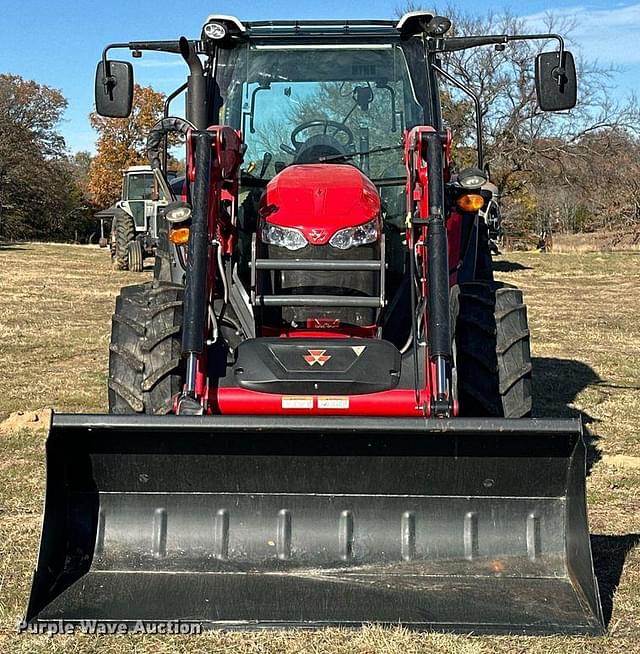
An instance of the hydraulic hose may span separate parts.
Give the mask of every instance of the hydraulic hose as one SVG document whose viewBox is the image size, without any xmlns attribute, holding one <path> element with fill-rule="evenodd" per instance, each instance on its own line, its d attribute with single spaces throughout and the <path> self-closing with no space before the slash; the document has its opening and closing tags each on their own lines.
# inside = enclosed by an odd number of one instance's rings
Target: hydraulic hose
<svg viewBox="0 0 640 654">
<path fill-rule="evenodd" d="M 158 121 L 150 130 L 147 139 L 147 156 L 152 168 L 157 169 L 162 168 L 163 141 L 166 135 L 170 132 L 177 132 L 186 137 L 189 129 L 194 129 L 194 125 L 190 122 L 184 119 L 176 117 L 167 117 Z"/>
</svg>

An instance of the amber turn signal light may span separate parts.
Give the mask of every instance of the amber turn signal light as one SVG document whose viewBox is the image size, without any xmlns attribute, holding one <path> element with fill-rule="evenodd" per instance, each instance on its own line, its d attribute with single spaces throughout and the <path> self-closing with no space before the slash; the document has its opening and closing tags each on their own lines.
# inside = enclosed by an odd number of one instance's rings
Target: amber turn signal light
<svg viewBox="0 0 640 654">
<path fill-rule="evenodd" d="M 188 227 L 181 227 L 179 228 L 171 229 L 168 236 L 169 240 L 176 245 L 186 245 L 189 239 L 189 235 L 190 231 Z"/>
<path fill-rule="evenodd" d="M 456 201 L 456 205 L 464 212 L 475 212 L 481 209 L 484 205 L 485 201 L 482 195 L 477 194 L 467 193 L 459 196 Z"/>
</svg>

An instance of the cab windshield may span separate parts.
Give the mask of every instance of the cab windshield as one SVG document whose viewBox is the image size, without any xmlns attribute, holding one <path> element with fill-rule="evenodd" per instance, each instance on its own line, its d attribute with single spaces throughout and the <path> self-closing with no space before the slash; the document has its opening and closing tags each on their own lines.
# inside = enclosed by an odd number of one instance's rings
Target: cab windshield
<svg viewBox="0 0 640 654">
<path fill-rule="evenodd" d="M 403 130 L 423 122 L 423 109 L 417 100 L 411 83 L 404 51 L 399 44 L 358 45 L 265 45 L 247 44 L 229 53 L 219 64 L 217 78 L 222 98 L 220 122 L 242 130 L 247 149 L 244 159 L 246 172 L 269 179 L 285 166 L 296 163 L 348 162 L 358 167 L 373 180 L 383 180 L 403 175 L 401 142 Z"/>
<path fill-rule="evenodd" d="M 151 200 L 153 196 L 154 178 L 153 173 L 143 173 L 139 174 L 130 174 L 125 177 L 125 185 L 124 198 L 131 201 L 140 200 Z"/>
</svg>

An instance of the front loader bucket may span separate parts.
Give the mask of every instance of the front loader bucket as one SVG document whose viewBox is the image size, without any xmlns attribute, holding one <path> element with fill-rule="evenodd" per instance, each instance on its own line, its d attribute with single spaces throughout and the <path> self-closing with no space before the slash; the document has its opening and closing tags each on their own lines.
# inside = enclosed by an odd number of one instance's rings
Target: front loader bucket
<svg viewBox="0 0 640 654">
<path fill-rule="evenodd" d="M 224 628 L 352 626 L 373 622 L 406 625 L 410 628 L 482 633 L 603 633 L 604 626 L 591 555 L 585 503 L 585 450 L 579 422 L 567 420 L 454 419 L 450 420 L 275 417 L 178 417 L 55 415 L 47 443 L 47 493 L 41 546 L 26 618 L 29 623 L 101 621 L 126 624 L 178 622 Z"/>
</svg>

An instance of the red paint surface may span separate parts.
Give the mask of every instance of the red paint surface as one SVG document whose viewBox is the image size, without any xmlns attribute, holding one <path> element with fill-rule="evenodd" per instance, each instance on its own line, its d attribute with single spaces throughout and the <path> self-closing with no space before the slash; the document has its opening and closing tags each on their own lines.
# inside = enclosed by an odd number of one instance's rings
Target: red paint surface
<svg viewBox="0 0 640 654">
<path fill-rule="evenodd" d="M 380 214 L 380 199 L 375 185 L 361 172 L 353 166 L 341 164 L 306 164 L 287 167 L 269 182 L 261 201 L 260 215 L 270 223 L 281 226 L 299 229 L 312 245 L 325 245 L 336 231 L 368 222 Z"/>
<path fill-rule="evenodd" d="M 297 338 L 316 338 L 323 339 L 332 338 L 341 339 L 353 337 L 368 338 L 377 338 L 378 328 L 376 325 L 364 327 L 354 327 L 342 325 L 334 329 L 325 328 L 321 329 L 299 328 L 290 328 L 286 327 L 278 328 L 263 326 L 260 335 L 266 337 Z M 312 322 L 311 320 L 306 322 Z"/>
<path fill-rule="evenodd" d="M 461 250 L 462 228 L 462 223 L 464 219 L 462 214 L 454 210 L 450 214 L 447 221 L 448 253 L 448 257 L 450 276 L 450 286 L 457 284 L 457 267 L 460 262 L 462 254 Z"/>
<path fill-rule="evenodd" d="M 368 394 L 347 396 L 305 395 L 300 396 L 262 393 L 240 388 L 220 388 L 211 390 L 209 404 L 212 412 L 227 415 L 292 415 L 363 416 L 424 416 L 423 410 L 416 406 L 415 390 L 392 390 Z M 282 397 L 314 397 L 313 409 L 282 409 Z M 335 398 L 349 397 L 349 409 L 318 409 L 317 397 Z M 423 394 L 422 403 L 428 405 L 428 395 Z"/>
</svg>

